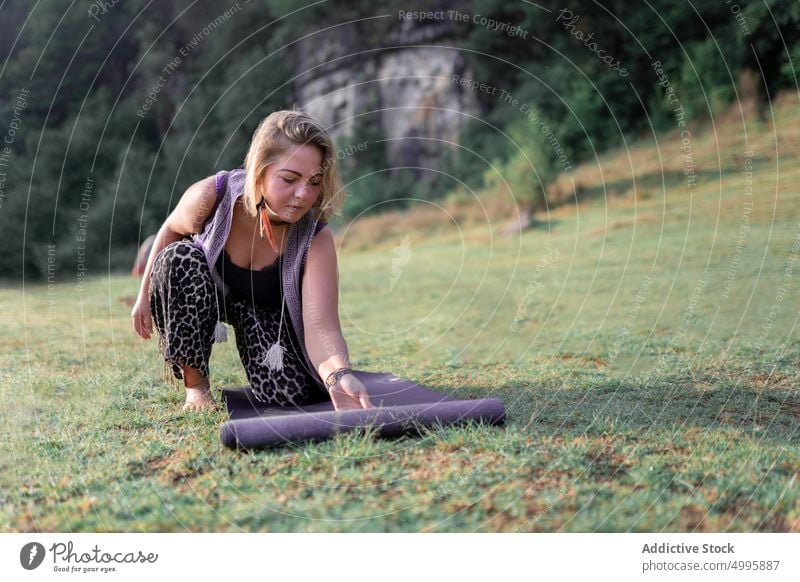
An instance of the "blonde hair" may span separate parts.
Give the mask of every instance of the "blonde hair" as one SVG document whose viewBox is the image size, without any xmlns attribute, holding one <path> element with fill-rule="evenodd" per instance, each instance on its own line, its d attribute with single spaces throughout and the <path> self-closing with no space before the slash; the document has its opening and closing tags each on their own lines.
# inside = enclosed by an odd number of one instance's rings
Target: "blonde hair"
<svg viewBox="0 0 800 582">
<path fill-rule="evenodd" d="M 322 164 L 321 193 L 311 210 L 316 213 L 316 218 L 327 222 L 333 216 L 340 216 L 344 202 L 345 192 L 336 164 L 336 152 L 332 139 L 324 128 L 306 113 L 296 108 L 291 110 L 282 110 L 274 112 L 261 121 L 254 133 L 244 164 L 245 180 L 243 197 L 245 209 L 255 217 L 257 213 L 256 204 L 260 201 L 255 198 L 261 190 L 261 184 L 268 166 L 290 150 L 294 145 L 314 145 L 322 152 Z"/>
</svg>

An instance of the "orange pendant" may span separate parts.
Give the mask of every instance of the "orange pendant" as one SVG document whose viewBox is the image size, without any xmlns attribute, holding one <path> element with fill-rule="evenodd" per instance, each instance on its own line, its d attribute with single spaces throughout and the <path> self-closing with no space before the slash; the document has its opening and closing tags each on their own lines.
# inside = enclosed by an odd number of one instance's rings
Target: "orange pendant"
<svg viewBox="0 0 800 582">
<path fill-rule="evenodd" d="M 273 249 L 276 254 L 280 254 L 278 247 L 275 241 L 274 234 L 265 208 L 260 213 L 262 232 L 266 231 L 267 237 L 269 242 Z"/>
</svg>

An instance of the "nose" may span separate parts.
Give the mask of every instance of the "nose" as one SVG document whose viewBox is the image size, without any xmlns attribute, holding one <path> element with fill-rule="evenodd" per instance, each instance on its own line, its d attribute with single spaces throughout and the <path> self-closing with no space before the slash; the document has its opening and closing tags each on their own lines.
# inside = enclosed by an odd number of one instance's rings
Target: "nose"
<svg viewBox="0 0 800 582">
<path fill-rule="evenodd" d="M 311 187 L 305 183 L 301 183 L 295 191 L 295 197 L 304 202 L 309 201 L 312 196 L 311 191 Z"/>
</svg>

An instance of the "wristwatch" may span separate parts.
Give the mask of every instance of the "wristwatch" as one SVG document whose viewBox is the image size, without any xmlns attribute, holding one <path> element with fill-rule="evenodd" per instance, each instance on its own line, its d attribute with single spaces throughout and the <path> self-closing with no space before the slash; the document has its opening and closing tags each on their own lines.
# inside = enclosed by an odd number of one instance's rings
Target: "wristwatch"
<svg viewBox="0 0 800 582">
<path fill-rule="evenodd" d="M 352 372 L 351 368 L 340 368 L 329 374 L 325 381 L 325 384 L 328 389 L 332 388 L 338 381 L 341 377 Z"/>
</svg>

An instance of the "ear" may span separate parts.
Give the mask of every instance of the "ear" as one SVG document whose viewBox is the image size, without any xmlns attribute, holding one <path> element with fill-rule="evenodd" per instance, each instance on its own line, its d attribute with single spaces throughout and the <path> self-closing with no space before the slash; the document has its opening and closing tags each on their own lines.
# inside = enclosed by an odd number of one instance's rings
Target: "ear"
<svg viewBox="0 0 800 582">
<path fill-rule="evenodd" d="M 259 210 L 258 206 L 266 197 L 266 187 L 265 183 L 266 179 L 266 171 L 268 166 L 266 166 L 257 174 L 255 181 L 255 191 L 253 194 L 252 208 L 253 212 L 253 216 L 257 216 Z"/>
</svg>

